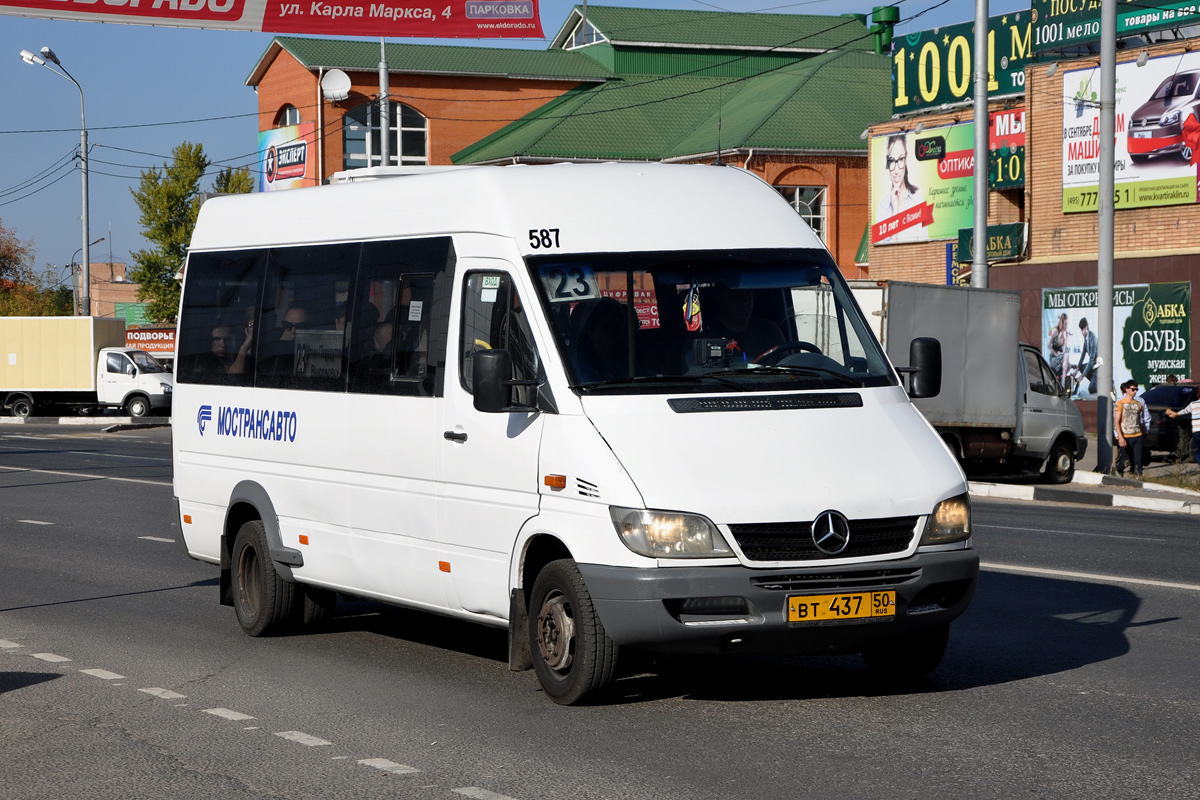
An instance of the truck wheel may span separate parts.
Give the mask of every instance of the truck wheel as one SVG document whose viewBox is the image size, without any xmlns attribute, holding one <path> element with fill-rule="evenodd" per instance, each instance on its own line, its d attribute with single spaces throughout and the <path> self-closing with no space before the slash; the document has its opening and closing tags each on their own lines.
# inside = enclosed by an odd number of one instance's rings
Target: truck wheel
<svg viewBox="0 0 1200 800">
<path fill-rule="evenodd" d="M 22 418 L 27 418 L 31 416 L 33 412 L 33 399 L 26 395 L 22 395 L 15 398 L 10 401 L 10 412 L 13 417 Z"/>
<path fill-rule="evenodd" d="M 608 685 L 614 678 L 618 656 L 618 647 L 607 635 L 594 609 L 589 593 L 573 560 L 563 559 L 549 563 L 541 570 L 534 583 L 529 605 L 528 625 L 533 664 L 542 688 L 554 702 L 564 705 L 578 704 Z"/>
<path fill-rule="evenodd" d="M 947 624 L 897 641 L 886 646 L 866 651 L 862 655 L 868 666 L 882 677 L 892 681 L 909 681 L 925 677 L 936 669 L 943 658 L 948 641 L 949 625 Z"/>
<path fill-rule="evenodd" d="M 232 555 L 234 607 L 239 624 L 246 633 L 255 637 L 280 633 L 294 621 L 297 585 L 280 579 L 271 561 L 263 523 L 259 520 L 253 520 L 242 525 L 235 539 Z"/>
<path fill-rule="evenodd" d="M 147 399 L 141 396 L 135 396 L 128 399 L 125 405 L 125 410 L 130 417 L 139 418 L 148 415 L 151 407 Z"/>
<path fill-rule="evenodd" d="M 1072 449 L 1062 442 L 1055 444 L 1050 455 L 1043 477 L 1047 483 L 1056 484 L 1063 484 L 1068 483 L 1073 479 L 1076 463 L 1075 455 Z"/>
</svg>

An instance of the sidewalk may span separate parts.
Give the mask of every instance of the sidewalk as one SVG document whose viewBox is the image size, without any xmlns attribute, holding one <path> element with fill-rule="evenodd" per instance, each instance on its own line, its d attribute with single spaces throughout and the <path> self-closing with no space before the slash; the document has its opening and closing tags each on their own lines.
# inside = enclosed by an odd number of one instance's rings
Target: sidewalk
<svg viewBox="0 0 1200 800">
<path fill-rule="evenodd" d="M 1089 445 L 1084 459 L 1078 463 L 1073 482 L 1062 486 L 1038 485 L 1030 483 L 970 483 L 970 492 L 973 497 L 1053 502 L 1065 502 L 1163 512 L 1200 515 L 1200 492 L 1148 481 L 1140 481 L 1097 472 L 1096 433 L 1088 433 Z M 1155 460 L 1145 467 L 1144 475 L 1166 477 L 1178 474 L 1192 475 L 1200 473 L 1200 468 L 1193 462 L 1181 465 L 1166 461 L 1163 453 L 1155 453 Z"/>
</svg>

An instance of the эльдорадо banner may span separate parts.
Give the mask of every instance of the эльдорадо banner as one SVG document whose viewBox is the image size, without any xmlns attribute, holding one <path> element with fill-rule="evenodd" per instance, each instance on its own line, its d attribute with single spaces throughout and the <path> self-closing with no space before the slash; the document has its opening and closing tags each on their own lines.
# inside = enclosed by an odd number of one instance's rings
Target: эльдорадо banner
<svg viewBox="0 0 1200 800">
<path fill-rule="evenodd" d="M 542 38 L 537 0 L 444 0 L 429 2 L 415 0 L 0 0 L 0 15 L 97 22 L 139 24 L 164 27 L 184 27 L 320 35 L 444 38 Z"/>
</svg>

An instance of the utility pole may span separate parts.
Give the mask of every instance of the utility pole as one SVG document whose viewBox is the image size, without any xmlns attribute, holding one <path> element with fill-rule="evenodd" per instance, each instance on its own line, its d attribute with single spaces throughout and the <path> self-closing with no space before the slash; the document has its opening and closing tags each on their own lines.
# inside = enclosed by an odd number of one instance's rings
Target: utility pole
<svg viewBox="0 0 1200 800">
<path fill-rule="evenodd" d="M 1097 430 L 1097 462 L 1100 470 L 1107 473 L 1112 463 L 1113 411 L 1111 401 L 1113 386 L 1113 356 L 1114 316 L 1113 312 L 1115 203 L 1115 113 L 1117 0 L 1101 0 L 1101 19 L 1099 140 L 1098 257 L 1097 266 L 1098 316 L 1096 333 L 1098 341 Z"/>
<path fill-rule="evenodd" d="M 988 178 L 989 151 L 988 78 L 988 0 L 976 0 L 975 10 L 974 65 L 974 216 L 973 237 L 974 245 L 971 286 L 989 288 L 987 252 Z"/>
<path fill-rule="evenodd" d="M 381 59 L 379 65 L 379 74 L 380 94 L 379 101 L 381 140 L 381 167 L 390 166 L 390 131 L 389 96 L 390 92 L 385 40 L 382 36 L 380 42 Z"/>
</svg>

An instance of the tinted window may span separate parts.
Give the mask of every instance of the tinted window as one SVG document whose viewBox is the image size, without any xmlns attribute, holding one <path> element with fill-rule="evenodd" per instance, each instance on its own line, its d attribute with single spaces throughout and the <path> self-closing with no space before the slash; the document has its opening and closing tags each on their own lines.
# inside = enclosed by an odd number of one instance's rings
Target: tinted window
<svg viewBox="0 0 1200 800">
<path fill-rule="evenodd" d="M 350 305 L 349 388 L 350 392 L 434 396 L 442 394 L 454 256 L 450 238 L 370 242 L 363 245 L 360 266 Z"/>
<path fill-rule="evenodd" d="M 186 383 L 250 385 L 254 380 L 255 362 L 252 339 L 267 256 L 267 250 L 245 250 L 216 253 L 195 253 L 190 256 L 185 269 L 186 279 L 177 342 L 177 379 Z"/>
<path fill-rule="evenodd" d="M 262 387 L 330 391 L 343 391 L 345 387 L 346 344 L 342 321 L 361 246 L 356 243 L 272 249 L 268 263 L 262 311 L 256 330 L 256 385 Z"/>
</svg>

